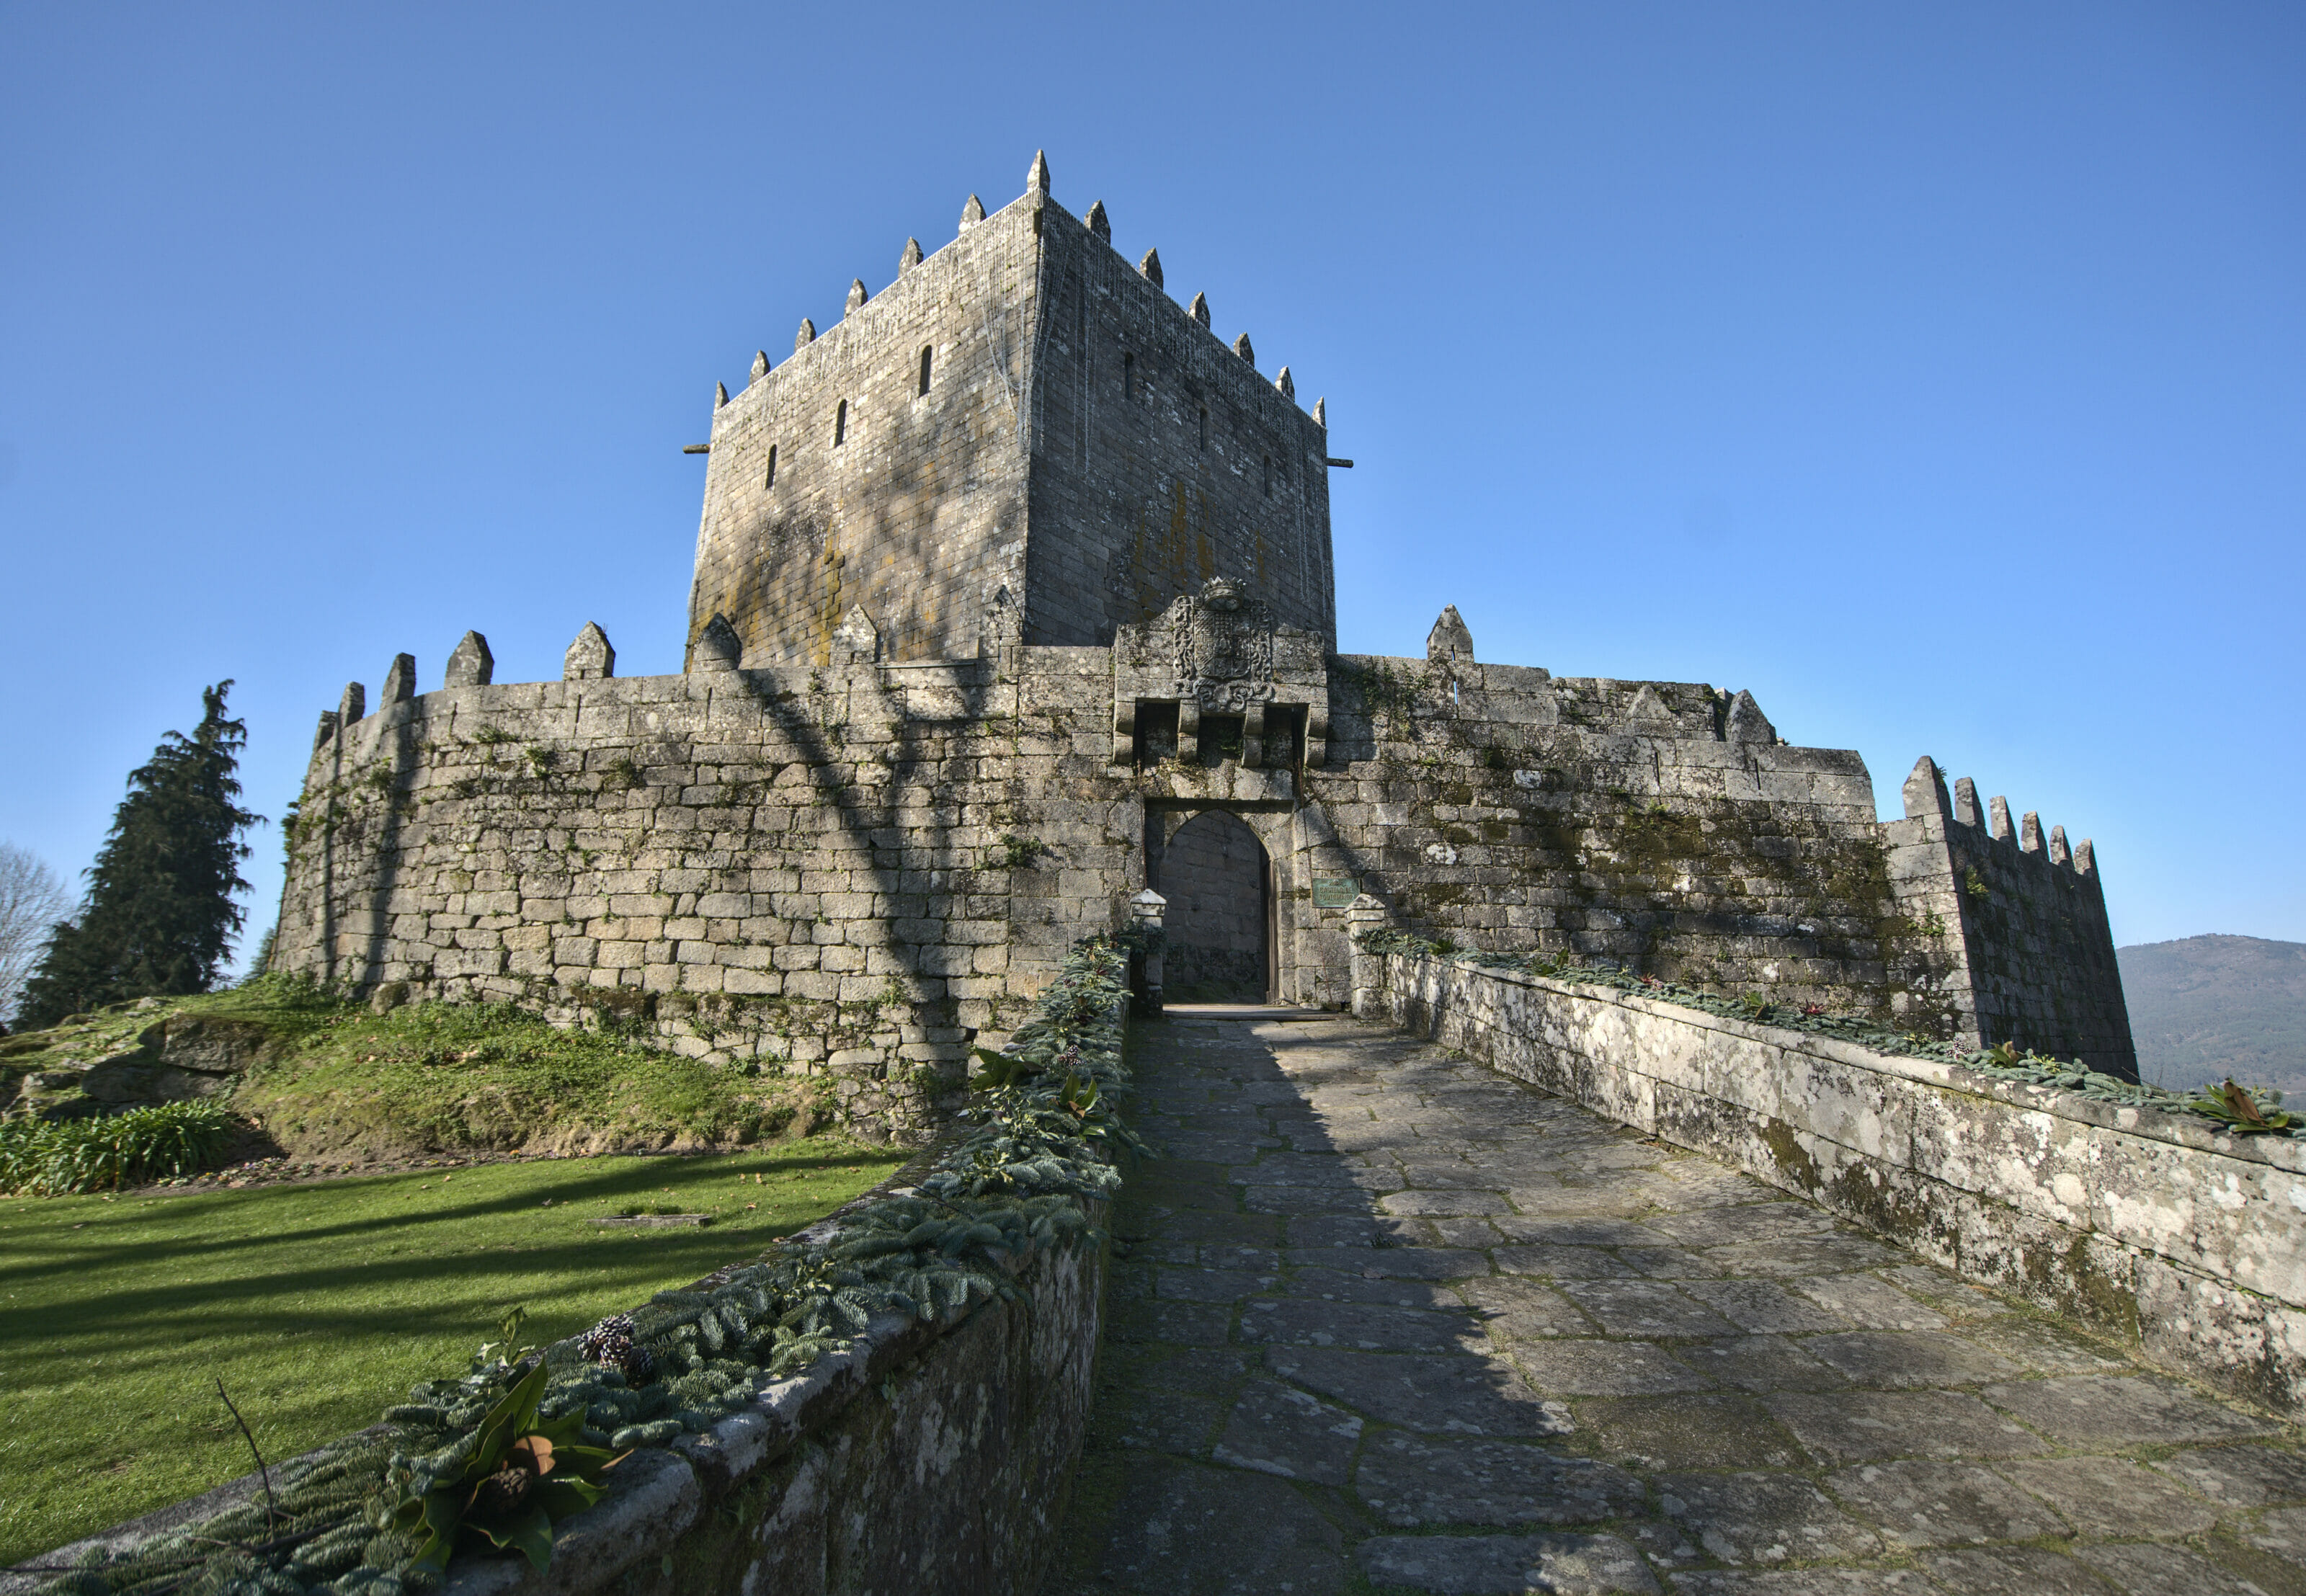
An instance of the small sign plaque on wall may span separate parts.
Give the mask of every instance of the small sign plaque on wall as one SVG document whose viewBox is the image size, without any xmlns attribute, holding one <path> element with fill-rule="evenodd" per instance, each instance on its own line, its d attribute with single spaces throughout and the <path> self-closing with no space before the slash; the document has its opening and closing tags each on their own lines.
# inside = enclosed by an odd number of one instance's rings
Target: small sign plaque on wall
<svg viewBox="0 0 2306 1596">
<path fill-rule="evenodd" d="M 1357 883 L 1351 878 L 1317 878 L 1313 879 L 1311 885 L 1313 901 L 1317 907 L 1324 909 L 1342 909 L 1349 907 L 1358 894 Z"/>
</svg>

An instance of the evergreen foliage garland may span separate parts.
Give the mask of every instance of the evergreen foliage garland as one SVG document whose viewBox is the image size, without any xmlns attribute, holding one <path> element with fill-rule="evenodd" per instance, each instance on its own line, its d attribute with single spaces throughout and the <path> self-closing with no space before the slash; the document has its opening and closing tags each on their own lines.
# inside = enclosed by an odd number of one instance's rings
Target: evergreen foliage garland
<svg viewBox="0 0 2306 1596">
<path fill-rule="evenodd" d="M 203 690 L 204 716 L 191 737 L 168 731 L 147 764 L 132 772 L 109 832 L 88 875 L 89 890 L 79 918 L 56 926 L 39 967 L 27 983 L 20 1013 L 25 1029 L 52 1025 L 72 1014 L 146 995 L 182 995 L 210 989 L 244 917 L 234 896 L 249 887 L 237 867 L 250 854 L 240 835 L 263 818 L 238 806 L 237 759 L 247 740 L 244 722 L 226 717 L 229 679 Z"/>
<path fill-rule="evenodd" d="M 535 1425 L 589 1448 L 661 1446 L 730 1416 L 887 1316 L 937 1322 L 988 1300 L 1020 1298 L 1013 1277 L 1035 1254 L 1101 1242 L 1089 1207 L 1119 1188 L 1118 1152 L 1140 1148 L 1114 1107 L 1127 1092 L 1120 1017 L 1128 999 L 1126 952 L 1102 935 L 1076 943 L 1028 1022 L 1014 1033 L 995 1085 L 976 1094 L 963 1133 L 913 1190 L 866 1202 L 756 1261 L 720 1272 L 691 1289 L 659 1293 L 644 1307 L 513 1363 L 509 1342 L 486 1347 L 464 1377 L 424 1383 L 384 1414 L 385 1426 L 273 1471 L 276 1505 L 259 1499 L 117 1555 L 99 1549 L 45 1588 L 78 1596 L 404 1596 L 437 1588 L 439 1537 L 413 1507 L 466 1482 L 510 1394 L 533 1392 Z"/>
</svg>

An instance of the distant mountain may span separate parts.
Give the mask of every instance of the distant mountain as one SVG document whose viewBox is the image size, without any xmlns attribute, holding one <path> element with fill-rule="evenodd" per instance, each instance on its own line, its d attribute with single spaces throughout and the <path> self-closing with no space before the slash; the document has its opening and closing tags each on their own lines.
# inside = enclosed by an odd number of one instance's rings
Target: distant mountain
<svg viewBox="0 0 2306 1596">
<path fill-rule="evenodd" d="M 2117 957 L 2143 1078 L 2160 1084 L 2185 1088 L 2230 1076 L 2247 1084 L 2270 1084 L 2294 1097 L 2306 1093 L 2306 943 L 2214 935 L 2117 949 Z"/>
</svg>

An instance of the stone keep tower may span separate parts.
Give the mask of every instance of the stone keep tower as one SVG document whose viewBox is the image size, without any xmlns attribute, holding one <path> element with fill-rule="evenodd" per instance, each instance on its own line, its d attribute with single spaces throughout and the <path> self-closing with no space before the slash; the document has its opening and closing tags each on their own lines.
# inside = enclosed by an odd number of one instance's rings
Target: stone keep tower
<svg viewBox="0 0 2306 1596">
<path fill-rule="evenodd" d="M 1213 332 L 1204 298 L 1182 307 L 1166 293 L 1157 252 L 1133 267 L 1114 249 L 1101 203 L 1077 218 L 1052 201 L 1046 161 L 1037 156 L 1024 196 L 988 218 L 972 195 L 954 241 L 927 257 L 909 239 L 893 284 L 875 294 L 852 283 L 844 320 L 821 335 L 803 320 L 788 362 L 756 356 L 750 385 L 734 397 L 717 394 L 689 617 L 688 668 L 698 668 L 700 645 L 720 664 L 735 644 L 746 667 L 827 664 L 861 655 L 890 661 L 975 658 L 1004 644 L 1102 645 L 1222 575 L 1285 623 L 1336 644 L 1323 405 L 1300 410 L 1288 371 L 1260 376 L 1247 334 L 1227 347 Z"/>
</svg>

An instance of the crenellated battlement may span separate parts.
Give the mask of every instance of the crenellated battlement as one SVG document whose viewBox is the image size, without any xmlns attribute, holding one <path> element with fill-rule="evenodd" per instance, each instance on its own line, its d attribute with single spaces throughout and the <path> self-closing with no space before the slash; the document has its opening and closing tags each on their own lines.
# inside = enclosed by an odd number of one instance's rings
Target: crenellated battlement
<svg viewBox="0 0 2306 1596">
<path fill-rule="evenodd" d="M 1290 369 L 1265 377 L 1248 334 L 1220 335 L 1204 292 L 1180 304 L 1157 248 L 1124 255 L 1102 201 L 1077 218 L 1057 205 L 1038 157 L 1022 195 L 991 214 L 971 195 L 954 236 L 932 252 L 907 237 L 886 286 L 853 278 L 841 320 L 822 331 L 803 320 L 787 359 L 759 352 L 738 392 L 717 383 L 682 673 L 619 679 L 611 639 L 589 624 L 570 642 L 559 681 L 500 683 L 486 637 L 465 633 L 428 693 L 408 653 L 320 717 L 285 892 L 275 963 L 372 993 L 517 999 L 571 1020 L 605 1014 L 730 1065 L 824 1075 L 862 1128 L 917 1129 L 981 1036 L 1003 1031 L 1085 930 L 1124 926 L 1140 893 L 1176 892 L 1168 935 L 1229 983 L 1257 985 L 1281 1002 L 1336 1004 L 1347 997 L 1349 904 L 1464 947 L 1607 959 L 1663 979 L 1867 1016 L 1938 1037 L 2037 1046 L 2126 1074 L 2135 1067 L 2093 847 L 1919 763 L 1900 819 L 1882 824 L 1858 755 L 1789 743 L 1751 693 L 1697 683 L 1574 677 L 1480 660 L 1465 616 L 1444 609 L 1418 658 L 1337 653 L 1324 401 L 1301 408 Z"/>
<path fill-rule="evenodd" d="M 1103 205 L 1076 218 L 1052 200 L 1046 161 L 1037 158 L 1025 194 L 989 217 L 972 195 L 954 239 L 930 254 L 908 238 L 893 283 L 876 294 L 853 280 L 842 320 L 821 333 L 806 320 L 782 365 L 760 352 L 742 391 L 717 385 L 690 619 L 691 651 L 717 614 L 757 664 L 826 663 L 841 619 L 859 605 L 875 619 L 892 658 L 971 657 L 1014 642 L 1109 644 L 1116 626 L 1143 621 L 1213 576 L 1239 581 L 1295 623 L 1334 639 L 1324 405 L 1311 416 L 1296 405 L 1292 375 L 1260 376 L 1245 333 L 1230 348 L 1211 330 L 1205 296 L 1183 309 L 1165 291 L 1157 251 L 1133 267 L 1114 249 Z"/>
</svg>

